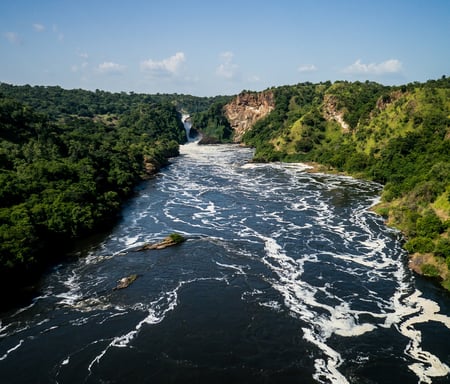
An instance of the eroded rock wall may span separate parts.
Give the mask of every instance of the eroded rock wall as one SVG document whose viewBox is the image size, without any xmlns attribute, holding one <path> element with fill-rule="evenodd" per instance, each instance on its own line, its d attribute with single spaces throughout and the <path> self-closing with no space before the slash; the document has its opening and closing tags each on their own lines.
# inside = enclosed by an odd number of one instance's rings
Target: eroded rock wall
<svg viewBox="0 0 450 384">
<path fill-rule="evenodd" d="M 256 122 L 271 112 L 275 108 L 273 91 L 265 91 L 263 92 L 244 92 L 239 95 L 229 103 L 224 106 L 224 113 L 234 131 L 234 142 L 240 142 L 244 133 L 251 129 Z"/>
<path fill-rule="evenodd" d="M 344 111 L 338 109 L 338 100 L 336 96 L 330 95 L 325 95 L 324 100 L 324 118 L 329 121 L 332 120 L 336 121 L 341 127 L 343 133 L 347 133 L 350 131 L 350 127 L 348 123 L 344 119 Z"/>
</svg>

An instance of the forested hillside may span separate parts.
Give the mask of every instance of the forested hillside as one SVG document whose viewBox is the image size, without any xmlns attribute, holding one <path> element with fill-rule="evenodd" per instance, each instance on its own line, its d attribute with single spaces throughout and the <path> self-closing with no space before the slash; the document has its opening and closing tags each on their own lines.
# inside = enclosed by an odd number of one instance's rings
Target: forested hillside
<svg viewBox="0 0 450 384">
<path fill-rule="evenodd" d="M 100 91 L 64 90 L 59 87 L 47 87 L 13 86 L 0 83 L 0 286 L 23 286 L 39 274 L 46 265 L 64 254 L 71 240 L 94 232 L 114 222 L 123 201 L 131 195 L 136 184 L 156 171 L 167 162 L 168 157 L 178 155 L 178 145 L 187 139 L 178 109 L 200 110 L 205 109 L 214 102 L 215 98 L 199 98 L 181 95 L 158 95 L 114 94 Z"/>
<path fill-rule="evenodd" d="M 329 170 L 342 171 L 384 184 L 382 203 L 376 208 L 378 212 L 386 216 L 389 224 L 401 229 L 407 240 L 405 247 L 412 255 L 411 266 L 418 272 L 440 279 L 443 286 L 450 290 L 450 220 L 450 80 L 445 77 L 422 84 L 414 83 L 399 87 L 388 87 L 372 82 L 342 82 L 313 84 L 307 83 L 273 89 L 275 97 L 275 109 L 270 115 L 256 123 L 253 128 L 244 135 L 243 142 L 256 148 L 255 161 L 299 161 L 314 162 L 327 166 Z"/>
</svg>

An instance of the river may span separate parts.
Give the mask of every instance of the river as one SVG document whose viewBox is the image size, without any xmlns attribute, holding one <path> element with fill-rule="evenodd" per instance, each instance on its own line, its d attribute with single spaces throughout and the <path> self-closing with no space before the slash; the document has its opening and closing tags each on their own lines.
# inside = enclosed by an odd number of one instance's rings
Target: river
<svg viewBox="0 0 450 384">
<path fill-rule="evenodd" d="M 29 305 L 0 314 L 0 381 L 4 383 L 388 383 L 448 383 L 450 359 L 450 300 L 447 294 L 431 283 L 415 276 L 407 269 L 407 257 L 401 247 L 401 237 L 369 209 L 378 199 L 381 187 L 376 184 L 341 176 L 307 173 L 303 164 L 251 164 L 252 150 L 234 145 L 200 146 L 191 142 L 181 147 L 181 154 L 154 179 L 143 183 L 123 210 L 123 218 L 108 235 L 81 250 L 72 259 L 57 266 L 41 280 L 39 295 Z M 161 250 L 134 251 L 140 245 L 160 240 L 174 232 L 185 235 L 187 242 Z M 120 279 L 135 273 L 138 278 L 126 289 L 114 289 Z"/>
</svg>

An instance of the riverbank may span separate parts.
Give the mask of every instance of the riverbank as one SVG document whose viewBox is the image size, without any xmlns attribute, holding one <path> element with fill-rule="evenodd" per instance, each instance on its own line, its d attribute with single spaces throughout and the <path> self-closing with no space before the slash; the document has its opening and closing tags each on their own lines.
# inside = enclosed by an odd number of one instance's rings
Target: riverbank
<svg viewBox="0 0 450 384">
<path fill-rule="evenodd" d="M 448 241 L 449 206 L 438 205 L 440 209 L 436 209 L 436 205 L 422 203 L 421 212 L 434 212 L 441 221 L 443 226 L 447 226 L 447 232 L 435 239 L 427 241 L 421 236 L 411 230 L 411 225 L 408 221 L 408 215 L 398 214 L 407 211 L 411 208 L 411 203 L 407 197 L 395 199 L 389 202 L 383 201 L 384 188 L 379 202 L 370 209 L 377 214 L 385 218 L 385 222 L 387 226 L 397 229 L 401 232 L 404 239 L 404 248 L 408 253 L 408 266 L 415 273 L 429 279 L 450 293 L 450 258 L 445 254 L 450 248 L 450 241 Z M 355 173 L 340 171 L 329 165 L 325 165 L 317 162 L 306 161 L 301 163 L 307 165 L 305 172 L 310 173 L 322 173 L 326 174 L 347 176 L 364 180 L 368 179 L 364 173 Z M 409 245 L 424 242 L 429 245 L 418 249 L 425 249 L 426 251 L 417 251 L 417 247 L 412 247 Z M 446 248 L 439 255 L 431 251 L 438 247 Z M 439 245 L 441 241 L 444 245 Z"/>
<path fill-rule="evenodd" d="M 410 207 L 410 202 L 406 196 L 402 198 L 395 199 L 390 202 L 382 201 L 372 207 L 372 211 L 385 218 L 386 225 L 398 229 L 402 234 L 405 240 L 404 247 L 408 254 L 409 259 L 408 264 L 409 268 L 417 274 L 429 278 L 434 282 L 449 292 L 450 292 L 450 258 L 445 254 L 450 246 L 450 241 L 448 241 L 448 231 L 433 241 L 429 241 L 422 239 L 425 238 L 410 230 L 407 215 L 399 215 L 399 212 L 406 212 Z M 322 173 L 344 175 L 364 179 L 366 179 L 362 173 L 355 174 L 339 171 L 330 166 L 314 162 L 304 162 L 310 167 L 305 171 L 312 173 Z M 443 207 L 439 205 L 440 209 L 436 209 L 436 207 L 430 204 L 422 204 L 421 212 L 434 212 L 444 225 L 448 225 L 448 207 Z M 411 252 L 411 249 L 417 249 L 417 247 L 411 247 L 408 250 L 408 244 L 414 244 L 421 241 L 429 245 L 419 248 L 427 251 L 417 251 Z M 440 242 L 448 246 L 440 255 L 430 251 L 439 247 Z"/>
</svg>

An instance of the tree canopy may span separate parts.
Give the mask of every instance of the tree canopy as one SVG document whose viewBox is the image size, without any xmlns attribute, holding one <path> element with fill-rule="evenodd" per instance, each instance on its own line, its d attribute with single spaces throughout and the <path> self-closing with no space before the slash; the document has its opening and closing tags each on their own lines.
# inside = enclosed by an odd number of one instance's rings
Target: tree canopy
<svg viewBox="0 0 450 384">
<path fill-rule="evenodd" d="M 120 212 L 121 203 L 132 194 L 135 186 L 168 162 L 168 158 L 177 155 L 179 143 L 186 141 L 186 136 L 179 112 L 170 100 L 156 101 L 150 97 L 148 101 L 143 97 L 136 101 L 133 95 L 125 97 L 121 94 L 104 96 L 102 92 L 74 91 L 64 91 L 57 87 L 16 87 L 1 85 L 0 90 L 0 283 L 5 284 L 14 281 L 19 284 L 26 282 L 62 251 L 52 252 L 79 237 L 101 228 Z M 116 99 L 116 104 L 110 105 L 105 101 Z M 15 99 L 11 95 L 22 96 Z"/>
</svg>

